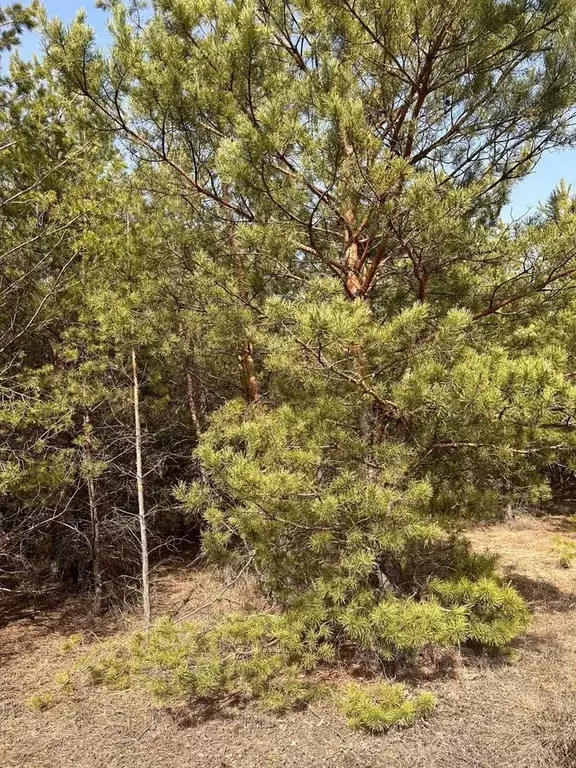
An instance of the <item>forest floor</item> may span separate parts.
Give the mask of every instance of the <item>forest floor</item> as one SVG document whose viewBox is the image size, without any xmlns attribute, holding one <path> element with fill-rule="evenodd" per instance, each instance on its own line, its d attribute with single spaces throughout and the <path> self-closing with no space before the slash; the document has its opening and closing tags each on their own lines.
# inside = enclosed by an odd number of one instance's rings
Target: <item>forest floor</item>
<svg viewBox="0 0 576 768">
<path fill-rule="evenodd" d="M 79 599 L 69 599 L 42 613 L 23 605 L 10 616 L 0 608 L 0 768 L 572 768 L 576 768 L 576 566 L 561 569 L 554 541 L 561 534 L 576 540 L 575 528 L 565 516 L 538 518 L 523 516 L 509 523 L 476 529 L 472 535 L 475 547 L 500 553 L 502 571 L 526 597 L 534 613 L 533 625 L 517 644 L 518 660 L 499 664 L 465 653 L 454 655 L 449 662 L 424 669 L 414 682 L 420 689 L 434 690 L 440 704 L 431 719 L 407 730 L 376 737 L 353 732 L 330 703 L 316 703 L 306 710 L 282 716 L 267 714 L 255 707 L 225 712 L 210 718 L 190 709 L 161 706 L 141 690 L 112 691 L 99 687 L 79 688 L 42 713 L 28 710 L 25 702 L 33 694 L 54 686 L 54 673 L 67 668 L 86 651 L 79 647 L 65 653 L 62 645 L 71 634 L 79 633 L 92 644 L 136 626 L 136 618 L 128 615 L 93 624 L 86 616 L 85 605 Z M 171 613 L 185 604 L 185 611 L 198 610 L 197 616 L 257 604 L 258 598 L 247 584 L 235 584 L 218 603 L 202 608 L 222 586 L 222 577 L 213 572 L 195 570 L 184 565 L 158 571 L 154 584 L 155 613 Z"/>
</svg>

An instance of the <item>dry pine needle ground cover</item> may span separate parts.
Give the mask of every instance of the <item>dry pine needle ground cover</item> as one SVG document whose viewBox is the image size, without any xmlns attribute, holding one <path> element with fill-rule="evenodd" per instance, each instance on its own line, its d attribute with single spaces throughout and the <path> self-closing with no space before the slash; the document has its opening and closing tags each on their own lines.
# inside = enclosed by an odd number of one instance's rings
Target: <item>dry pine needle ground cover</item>
<svg viewBox="0 0 576 768">
<path fill-rule="evenodd" d="M 558 534 L 576 539 L 568 519 L 519 517 L 513 522 L 474 531 L 475 547 L 500 552 L 502 571 L 519 587 L 534 611 L 533 626 L 517 645 L 519 657 L 513 664 L 499 665 L 464 654 L 439 668 L 424 669 L 415 681 L 420 689 L 432 689 L 440 700 L 435 716 L 411 729 L 374 737 L 352 732 L 330 703 L 314 704 L 309 710 L 278 717 L 251 707 L 206 717 L 204 712 L 159 706 L 138 690 L 116 691 L 97 688 L 79 689 L 45 712 L 30 712 L 24 704 L 30 695 L 53 684 L 54 673 L 69 666 L 82 651 L 63 652 L 62 645 L 71 634 L 80 632 L 91 644 L 130 627 L 134 620 L 126 617 L 91 626 L 79 601 L 69 601 L 46 612 L 18 611 L 9 617 L 7 601 L 0 611 L 0 768 L 289 768 L 576 768 L 576 567 L 561 569 L 555 547 Z M 156 613 L 168 613 L 186 601 L 186 611 L 199 610 L 222 586 L 218 575 L 184 568 L 159 573 L 154 586 Z M 258 605 L 258 597 L 240 583 L 225 593 L 225 599 L 205 611 L 222 611 Z"/>
</svg>

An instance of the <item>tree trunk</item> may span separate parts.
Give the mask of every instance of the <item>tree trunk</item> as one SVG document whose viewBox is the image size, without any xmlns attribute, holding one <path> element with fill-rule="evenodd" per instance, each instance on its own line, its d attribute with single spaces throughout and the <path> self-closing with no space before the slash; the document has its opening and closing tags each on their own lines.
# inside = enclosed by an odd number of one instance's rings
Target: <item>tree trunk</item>
<svg viewBox="0 0 576 768">
<path fill-rule="evenodd" d="M 138 513 L 140 528 L 142 576 L 143 610 L 145 624 L 149 625 L 151 619 L 149 573 L 149 560 L 144 493 L 144 488 L 142 462 L 142 443 L 139 404 L 139 383 L 136 350 L 132 347 L 133 394 L 136 455 L 136 471 L 138 502 Z"/>
<path fill-rule="evenodd" d="M 238 352 L 238 358 L 241 375 L 243 392 L 248 403 L 257 403 L 261 398 L 261 386 L 256 374 L 252 341 L 247 335 L 239 339 Z M 249 305 L 249 290 L 245 264 L 243 255 L 240 251 L 236 237 L 236 222 L 232 220 L 229 227 L 229 241 L 233 256 L 236 272 L 239 296 L 245 304 Z"/>
<path fill-rule="evenodd" d="M 202 432 L 202 429 L 197 404 L 196 406 L 195 388 L 192 373 L 187 369 L 186 376 L 186 397 L 189 415 L 195 434 L 196 438 L 199 438 Z"/>
<path fill-rule="evenodd" d="M 96 493 L 95 483 L 91 468 L 92 454 L 91 425 L 89 412 L 86 412 L 84 419 L 85 435 L 84 452 L 84 459 L 87 466 L 87 486 L 91 527 L 91 539 L 92 575 L 94 590 L 94 597 L 93 610 L 96 615 L 100 614 L 102 602 L 102 575 L 100 541 L 100 521 Z"/>
<path fill-rule="evenodd" d="M 246 340 L 239 354 L 239 360 L 240 366 L 243 376 L 243 386 L 247 402 L 252 403 L 257 403 L 261 397 L 261 391 L 259 382 L 255 372 L 252 342 Z"/>
<path fill-rule="evenodd" d="M 188 351 L 185 355 L 183 363 L 186 380 L 186 403 L 190 421 L 197 439 L 199 439 L 202 433 L 205 420 L 205 400 L 202 386 L 198 387 L 194 379 L 198 381 L 197 372 L 197 368 L 193 344 L 186 334 L 182 323 L 179 323 L 179 333 L 181 338 L 185 339 L 185 343 Z"/>
</svg>

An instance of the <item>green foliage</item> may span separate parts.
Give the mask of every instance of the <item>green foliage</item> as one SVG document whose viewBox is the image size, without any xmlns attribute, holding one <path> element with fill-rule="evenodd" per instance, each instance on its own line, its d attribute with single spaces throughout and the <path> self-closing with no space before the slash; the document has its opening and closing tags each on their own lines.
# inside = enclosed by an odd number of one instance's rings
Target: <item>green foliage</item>
<svg viewBox="0 0 576 768">
<path fill-rule="evenodd" d="M 66 639 L 61 645 L 59 650 L 63 653 L 67 653 L 71 651 L 84 644 L 84 636 L 80 633 L 75 633 L 66 638 Z"/>
<path fill-rule="evenodd" d="M 339 703 L 351 727 L 375 733 L 380 733 L 388 730 L 393 727 L 407 727 L 413 725 L 418 719 L 427 717 L 432 713 L 436 705 L 436 698 L 432 693 L 426 692 L 410 696 L 405 686 L 386 682 L 382 682 L 377 684 L 361 686 L 357 684 L 350 684 L 341 697 Z"/>
<path fill-rule="evenodd" d="M 20 37 L 23 32 L 33 28 L 35 21 L 35 15 L 39 7 L 38 0 L 34 0 L 32 4 L 24 6 L 22 3 L 14 3 L 0 7 L 0 52 L 5 51 L 9 51 L 20 42 Z"/>
<path fill-rule="evenodd" d="M 54 681 L 59 688 L 61 692 L 69 693 L 74 690 L 74 680 L 73 676 L 71 672 L 67 670 L 63 670 L 55 675 Z"/>
<path fill-rule="evenodd" d="M 457 580 L 444 581 L 434 580 L 430 586 L 431 593 L 437 597 L 444 606 L 451 608 L 465 605 L 468 623 L 467 638 L 471 641 L 495 650 L 504 648 L 527 627 L 530 621 L 529 611 L 524 601 L 511 585 L 504 585 L 493 579 L 483 578 L 475 581 L 465 578 Z"/>
<path fill-rule="evenodd" d="M 326 627 L 311 631 L 295 616 L 264 613 L 249 615 L 228 615 L 207 625 L 161 618 L 147 629 L 97 647 L 81 659 L 73 669 L 60 672 L 54 679 L 61 693 L 73 692 L 81 675 L 93 685 L 103 685 L 118 690 L 136 686 L 145 689 L 164 702 L 187 701 L 206 707 L 244 704 L 251 701 L 268 710 L 279 713 L 304 706 L 318 699 L 333 698 L 337 706 L 345 713 L 352 728 L 380 733 L 394 726 L 407 727 L 432 713 L 436 704 L 436 697 L 430 692 L 411 693 L 406 686 L 385 681 L 378 683 L 352 683 L 335 689 L 322 681 L 322 671 L 335 662 L 333 645 L 329 641 Z M 52 693 L 42 693 L 30 698 L 28 706 L 39 711 L 55 705 L 56 695 Z"/>
<path fill-rule="evenodd" d="M 494 575 L 494 559 L 473 554 L 463 538 L 454 531 L 454 514 L 442 518 L 436 512 L 438 493 L 435 484 L 444 482 L 421 465 L 430 451 L 390 434 L 377 442 L 366 441 L 365 421 L 374 419 L 374 409 L 363 399 L 354 399 L 353 368 L 342 372 L 338 392 L 330 391 L 330 382 L 311 365 L 296 370 L 297 382 L 290 389 L 293 364 L 290 358 L 279 382 L 284 402 L 275 408 L 247 407 L 236 401 L 216 414 L 197 452 L 211 483 L 211 498 L 206 501 L 204 548 L 207 555 L 216 559 L 242 557 L 237 545 L 240 541 L 266 586 L 283 606 L 310 621 L 331 625 L 334 637 L 350 640 L 389 659 L 434 645 L 455 645 L 469 641 L 496 648 L 505 646 L 528 625 L 526 605 L 512 587 L 502 585 Z M 323 316 L 342 326 L 337 337 L 343 348 L 349 343 L 344 328 L 347 304 L 337 300 L 339 311 Z M 372 332 L 365 307 L 351 308 L 355 318 Z M 339 349 L 330 349 L 331 338 L 326 331 L 322 355 L 339 357 Z M 304 308 L 305 316 L 321 315 L 323 304 Z M 197 503 L 197 492 L 192 488 L 190 505 Z M 368 341 L 363 346 L 366 359 L 371 351 Z M 489 462 L 485 469 L 489 479 L 492 472 Z M 382 404 L 387 393 L 377 393 Z M 357 324 L 351 338 L 359 337 Z M 391 333 L 380 326 L 377 333 Z M 312 341 L 303 337 L 309 349 Z"/>
<path fill-rule="evenodd" d="M 138 4 L 104 0 L 112 34 L 109 49 L 100 50 L 82 12 L 69 27 L 38 12 L 47 55 L 29 64 L 14 57 L 1 95 L 0 229 L 3 245 L 0 291 L 0 533 L 14 567 L 61 574 L 97 591 L 136 571 L 131 394 L 127 365 L 133 348 L 141 365 L 145 489 L 155 553 L 201 531 L 205 556 L 253 571 L 282 614 L 227 622 L 202 636 L 189 626 L 186 640 L 169 625 L 159 625 L 128 654 L 91 668 L 94 679 L 127 686 L 139 669 L 151 671 L 157 690 L 251 696 L 276 702 L 300 700 L 301 673 L 349 642 L 386 660 L 417 654 L 422 647 L 475 643 L 494 650 L 504 647 L 528 625 L 526 605 L 496 574 L 494 559 L 473 554 L 463 532 L 474 521 L 495 519 L 510 502 L 543 503 L 553 497 L 557 472 L 576 478 L 575 281 L 576 210 L 569 188 L 561 186 L 536 216 L 509 226 L 499 219 L 514 182 L 530 172 L 542 152 L 574 142 L 573 112 L 576 95 L 576 10 L 572 0 L 473 0 L 451 4 L 414 0 L 351 3 L 340 0 L 160 0 L 144 20 Z M 34 15 L 13 4 L 0 13 L 5 32 L 0 48 L 11 49 Z"/>
<path fill-rule="evenodd" d="M 256 700 L 268 709 L 279 711 L 303 705 L 318 694 L 318 685 L 308 677 L 308 673 L 333 657 L 333 650 L 320 632 L 307 630 L 292 617 L 257 614 L 249 616 L 230 616 L 211 628 L 189 623 L 175 623 L 168 619 L 159 620 L 148 631 L 134 634 L 128 645 L 82 664 L 93 684 L 105 684 L 115 688 L 123 688 L 140 683 L 161 699 L 196 697 L 206 702 Z"/>
<path fill-rule="evenodd" d="M 570 568 L 576 559 L 576 541 L 565 536 L 558 536 L 555 538 L 554 553 L 557 558 L 559 566 L 563 568 Z"/>
<path fill-rule="evenodd" d="M 27 701 L 25 706 L 32 711 L 39 712 L 43 712 L 55 705 L 55 695 L 51 692 L 44 692 L 43 693 L 33 694 Z"/>
</svg>

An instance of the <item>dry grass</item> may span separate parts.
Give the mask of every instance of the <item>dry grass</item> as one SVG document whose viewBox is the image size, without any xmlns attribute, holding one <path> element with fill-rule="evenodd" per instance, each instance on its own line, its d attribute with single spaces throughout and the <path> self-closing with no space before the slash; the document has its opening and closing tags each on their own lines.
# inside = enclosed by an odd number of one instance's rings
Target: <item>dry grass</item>
<svg viewBox="0 0 576 768">
<path fill-rule="evenodd" d="M 201 711 L 172 709 L 155 705 L 137 691 L 79 690 L 45 712 L 29 712 L 23 703 L 29 695 L 51 683 L 56 672 L 82 653 L 81 647 L 64 654 L 60 646 L 68 635 L 81 631 L 90 642 L 99 642 L 81 603 L 68 601 L 64 606 L 16 620 L 0 629 L 0 767 L 5 768 L 120 768 L 292 768 L 576 768 L 576 569 L 559 568 L 553 544 L 559 532 L 576 538 L 566 518 L 521 518 L 509 524 L 477 529 L 473 534 L 475 546 L 500 552 L 503 572 L 514 581 L 534 608 L 534 626 L 518 644 L 519 661 L 505 666 L 464 654 L 431 668 L 417 682 L 435 691 L 441 701 L 436 715 L 428 722 L 378 738 L 352 733 L 329 703 L 279 718 L 251 708 L 219 714 L 216 719 L 206 719 Z M 157 612 L 198 611 L 199 617 L 232 609 L 263 607 L 260 599 L 247 582 L 238 583 L 223 592 L 222 575 L 183 568 L 161 572 L 154 583 Z M 135 616 L 97 626 L 98 637 L 136 624 Z M 216 593 L 221 598 L 207 607 Z"/>
</svg>

